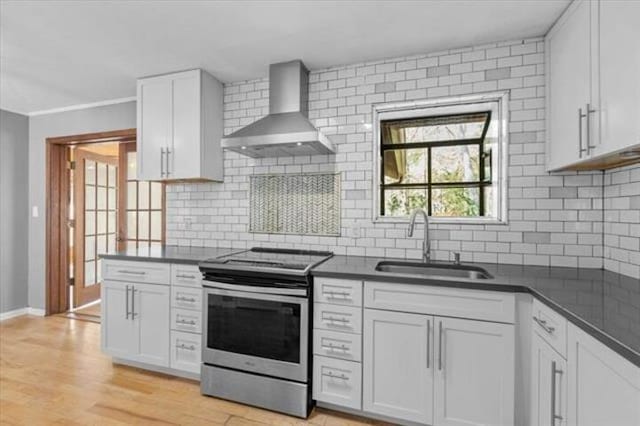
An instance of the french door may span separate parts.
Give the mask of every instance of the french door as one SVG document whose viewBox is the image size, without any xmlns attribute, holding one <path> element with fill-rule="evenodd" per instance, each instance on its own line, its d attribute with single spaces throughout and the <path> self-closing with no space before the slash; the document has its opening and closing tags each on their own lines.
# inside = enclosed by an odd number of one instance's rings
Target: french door
<svg viewBox="0 0 640 426">
<path fill-rule="evenodd" d="M 75 149 L 74 206 L 75 227 L 74 248 L 74 306 L 80 306 L 100 299 L 101 261 L 98 255 L 116 250 L 117 218 L 118 161 L 116 157 L 111 157 L 80 149 Z"/>
</svg>

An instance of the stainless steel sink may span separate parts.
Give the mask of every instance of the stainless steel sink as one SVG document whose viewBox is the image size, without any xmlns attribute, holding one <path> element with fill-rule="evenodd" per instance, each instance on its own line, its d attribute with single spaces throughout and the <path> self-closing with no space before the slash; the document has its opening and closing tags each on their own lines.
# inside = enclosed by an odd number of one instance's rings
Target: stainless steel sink
<svg viewBox="0 0 640 426">
<path fill-rule="evenodd" d="M 454 278 L 474 279 L 479 280 L 493 278 L 487 271 L 481 268 L 473 266 L 442 263 L 427 263 L 411 262 L 389 261 L 380 261 L 376 267 L 376 271 L 401 274 L 428 276 L 434 276 Z"/>
</svg>

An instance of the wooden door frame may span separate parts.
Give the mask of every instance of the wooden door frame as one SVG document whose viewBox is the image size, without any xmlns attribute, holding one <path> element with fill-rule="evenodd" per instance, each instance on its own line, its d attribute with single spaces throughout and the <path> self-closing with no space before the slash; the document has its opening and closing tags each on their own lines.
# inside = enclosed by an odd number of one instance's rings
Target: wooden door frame
<svg viewBox="0 0 640 426">
<path fill-rule="evenodd" d="M 45 281 L 45 314 L 49 315 L 65 312 L 69 309 L 68 267 L 69 255 L 68 209 L 70 189 L 69 169 L 68 171 L 69 152 L 68 148 L 72 145 L 111 142 L 131 142 L 136 140 L 136 128 L 112 131 L 57 137 L 46 138 L 46 162 L 45 166 L 46 188 Z"/>
</svg>

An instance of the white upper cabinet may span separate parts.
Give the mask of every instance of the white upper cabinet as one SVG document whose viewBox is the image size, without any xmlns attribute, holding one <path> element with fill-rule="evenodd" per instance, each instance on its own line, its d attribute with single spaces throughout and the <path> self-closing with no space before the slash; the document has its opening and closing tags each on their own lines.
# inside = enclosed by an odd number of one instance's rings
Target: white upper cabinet
<svg viewBox="0 0 640 426">
<path fill-rule="evenodd" d="M 593 113 L 586 110 L 588 104 L 593 112 L 591 68 L 591 43 L 593 4 L 587 0 L 576 0 L 563 15 L 546 37 L 547 95 L 548 169 L 552 170 L 561 168 L 578 162 L 589 155 L 587 145 L 588 133 L 586 129 L 586 121 L 593 122 Z M 593 146 L 597 141 L 590 139 L 589 143 Z"/>
<path fill-rule="evenodd" d="M 223 132 L 223 91 L 222 84 L 209 74 L 200 69 L 140 79 L 137 83 L 137 144 L 138 178 L 142 180 L 206 180 L 221 181 L 223 177 L 223 155 L 220 143 Z"/>
<path fill-rule="evenodd" d="M 600 145 L 595 150 L 597 155 L 618 151 L 633 145 L 640 144 L 640 1 L 608 0 L 598 2 L 598 16 L 599 30 L 598 34 L 600 98 Z"/>
<path fill-rule="evenodd" d="M 575 0 L 546 36 L 547 116 L 547 169 L 551 171 L 577 167 L 619 151 L 640 143 L 640 38 L 640 3 L 632 1 Z"/>
</svg>

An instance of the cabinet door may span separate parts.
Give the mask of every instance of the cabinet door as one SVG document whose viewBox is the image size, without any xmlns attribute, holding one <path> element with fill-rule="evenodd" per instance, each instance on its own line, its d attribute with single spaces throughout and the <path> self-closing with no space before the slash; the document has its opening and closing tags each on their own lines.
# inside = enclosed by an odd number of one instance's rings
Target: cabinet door
<svg viewBox="0 0 640 426">
<path fill-rule="evenodd" d="M 565 13 L 546 37 L 547 71 L 547 91 L 548 149 L 547 158 L 549 170 L 557 169 L 577 162 L 586 156 L 586 120 L 579 117 L 579 107 L 584 111 L 586 104 L 590 102 L 591 80 L 591 1 L 577 0 Z M 582 141 L 579 139 L 582 132 Z"/>
<path fill-rule="evenodd" d="M 138 80 L 137 89 L 137 163 L 137 180 L 159 180 L 165 178 L 161 171 L 166 171 L 166 154 L 162 154 L 169 146 L 171 134 L 171 118 L 172 114 L 171 97 L 171 79 L 165 76 Z"/>
<path fill-rule="evenodd" d="M 619 150 L 640 143 L 640 1 L 607 0 L 598 2 L 599 12 L 599 49 L 600 114 L 601 144 L 596 150 L 597 154 L 604 154 Z"/>
<path fill-rule="evenodd" d="M 540 336 L 534 333 L 532 345 L 531 408 L 531 426 L 566 426 L 567 377 L 566 361 Z"/>
<path fill-rule="evenodd" d="M 170 330 L 170 288 L 167 286 L 147 284 L 135 284 L 132 296 L 132 309 L 138 329 L 138 361 L 161 366 L 169 366 L 170 352 L 169 348 Z"/>
<path fill-rule="evenodd" d="M 434 390 L 435 426 L 482 425 L 509 426 L 514 424 L 514 325 L 460 319 L 436 317 L 435 342 L 435 383 Z"/>
<path fill-rule="evenodd" d="M 604 425 L 627 426 L 636 426 L 640 424 L 640 368 L 632 364 L 575 326 L 569 323 L 568 332 L 568 425 L 573 426 L 600 426 Z"/>
<path fill-rule="evenodd" d="M 101 288 L 101 314 L 102 322 L 101 326 L 102 342 L 102 351 L 113 356 L 128 359 L 132 359 L 136 357 L 138 350 L 137 345 L 138 341 L 136 324 L 131 317 L 130 299 L 132 283 L 103 281 Z"/>
<path fill-rule="evenodd" d="M 433 424 L 433 370 L 434 366 L 432 336 L 433 317 L 422 315 L 365 309 L 364 314 L 363 386 L 363 409 L 368 412 L 390 416 L 405 420 Z"/>
<path fill-rule="evenodd" d="M 173 118 L 172 139 L 170 149 L 168 170 L 170 179 L 184 179 L 200 177 L 200 170 L 201 152 L 200 148 L 201 138 L 201 108 L 200 71 L 196 70 L 177 74 L 172 77 Z"/>
</svg>

